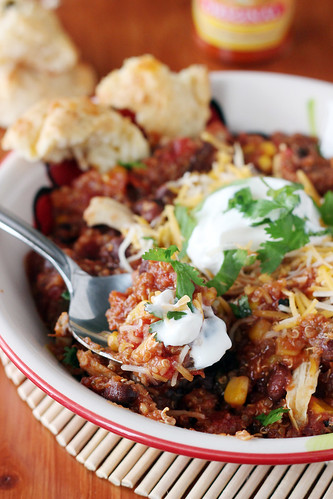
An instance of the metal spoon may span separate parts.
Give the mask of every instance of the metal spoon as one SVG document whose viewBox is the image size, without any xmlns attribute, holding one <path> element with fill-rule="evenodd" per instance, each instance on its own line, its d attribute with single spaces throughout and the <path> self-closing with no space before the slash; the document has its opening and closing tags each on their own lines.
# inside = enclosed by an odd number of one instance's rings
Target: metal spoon
<svg viewBox="0 0 333 499">
<path fill-rule="evenodd" d="M 27 244 L 34 250 L 48 260 L 56 269 L 64 280 L 70 296 L 69 313 L 69 324 L 72 334 L 82 345 L 98 354 L 118 362 L 109 352 L 103 350 L 107 347 L 108 327 L 105 313 L 108 308 L 108 298 L 110 291 L 115 290 L 123 292 L 132 284 L 131 274 L 127 273 L 101 277 L 93 277 L 82 270 L 79 266 L 48 238 L 15 215 L 0 207 L 0 228 Z M 95 348 L 91 345 L 89 340 L 101 346 Z"/>
</svg>

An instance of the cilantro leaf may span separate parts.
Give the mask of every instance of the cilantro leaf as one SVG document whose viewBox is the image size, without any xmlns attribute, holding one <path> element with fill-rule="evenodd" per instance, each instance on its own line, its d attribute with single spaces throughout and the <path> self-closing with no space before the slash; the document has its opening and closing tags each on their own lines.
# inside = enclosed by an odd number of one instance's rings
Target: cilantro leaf
<svg viewBox="0 0 333 499">
<path fill-rule="evenodd" d="M 327 191 L 324 196 L 324 200 L 322 204 L 319 208 L 320 213 L 323 221 L 326 225 L 331 226 L 333 226 L 333 192 L 331 191 Z"/>
<path fill-rule="evenodd" d="M 148 166 L 144 163 L 139 161 L 127 162 L 123 162 L 119 161 L 118 164 L 124 168 L 130 171 L 134 169 L 146 169 L 147 167 Z"/>
<path fill-rule="evenodd" d="M 200 276 L 198 270 L 189 264 L 176 261 L 171 263 L 177 275 L 176 296 L 179 299 L 186 295 L 192 300 L 193 293 L 195 289 L 195 284 L 202 286 L 205 284 L 204 280 Z"/>
<path fill-rule="evenodd" d="M 289 412 L 289 409 L 281 407 L 280 407 L 270 411 L 267 415 L 265 414 L 261 414 L 256 416 L 255 419 L 259 420 L 263 426 L 267 426 L 276 422 L 280 421 L 280 418 L 281 420 L 283 414 Z"/>
<path fill-rule="evenodd" d="M 68 290 L 66 289 L 61 295 L 61 296 L 64 300 L 69 301 L 70 299 L 70 294 Z"/>
<path fill-rule="evenodd" d="M 74 347 L 65 346 L 64 351 L 63 360 L 64 364 L 77 368 L 80 367 L 79 362 L 77 358 L 77 349 Z"/>
<path fill-rule="evenodd" d="M 182 317 L 186 315 L 186 313 L 182 311 L 168 311 L 167 314 L 167 318 L 169 319 L 173 319 L 178 320 L 182 318 Z"/>
<path fill-rule="evenodd" d="M 250 214 L 252 210 L 254 201 L 251 191 L 249 187 L 246 187 L 241 189 L 234 194 L 233 198 L 229 199 L 227 211 L 234 208 L 245 214 L 247 216 L 251 216 Z"/>
<path fill-rule="evenodd" d="M 185 206 L 177 205 L 175 207 L 175 216 L 177 220 L 179 227 L 184 240 L 181 251 L 179 255 L 180 260 L 186 255 L 187 248 L 190 237 L 197 223 L 195 218 L 190 213 L 188 209 Z"/>
<path fill-rule="evenodd" d="M 217 291 L 218 295 L 222 295 L 232 286 L 236 279 L 242 267 L 249 263 L 248 258 L 248 254 L 247 250 L 239 249 L 234 249 L 230 250 L 224 250 L 224 259 L 222 264 L 218 272 L 215 277 L 206 283 L 206 287 L 214 287 Z M 250 261 L 252 262 L 252 258 Z"/>
<path fill-rule="evenodd" d="M 174 261 L 172 257 L 175 252 L 179 251 L 177 247 L 178 246 L 172 245 L 168 247 L 170 248 L 153 248 L 144 253 L 142 257 L 145 260 L 160 261 L 164 262 L 171 263 Z"/>
<path fill-rule="evenodd" d="M 166 249 L 162 248 L 154 248 L 146 252 L 142 257 L 145 260 L 160 261 L 170 263 L 177 275 L 176 296 L 179 299 L 185 295 L 188 295 L 192 300 L 193 293 L 195 288 L 195 284 L 203 286 L 205 284 L 203 279 L 200 276 L 198 270 L 189 264 L 181 262 L 172 258 L 175 252 L 179 251 L 175 244 Z"/>
<path fill-rule="evenodd" d="M 283 209 L 287 212 L 291 212 L 300 202 L 300 198 L 299 194 L 295 194 L 295 191 L 299 190 L 303 190 L 303 186 L 300 184 L 294 183 L 290 185 L 286 185 L 279 189 L 268 188 L 267 195 L 271 197 L 279 207 L 282 211 Z"/>
<path fill-rule="evenodd" d="M 270 222 L 272 214 L 274 211 L 277 217 L 282 217 L 292 212 L 295 207 L 300 203 L 300 198 L 298 194 L 295 194 L 296 191 L 303 187 L 298 184 L 294 184 L 290 185 L 287 185 L 279 189 L 268 188 L 266 195 L 272 199 L 254 199 L 251 191 L 249 187 L 241 189 L 242 190 L 236 192 L 233 198 L 229 200 L 228 209 L 235 208 L 242 213 L 245 217 L 254 219 L 253 225 L 259 225 L 263 223 Z"/>
<path fill-rule="evenodd" d="M 232 303 L 230 302 L 229 304 L 236 318 L 244 318 L 250 316 L 252 313 L 248 300 L 248 296 L 247 295 L 243 295 L 239 298 L 237 303 Z"/>
<path fill-rule="evenodd" d="M 309 242 L 309 236 L 305 230 L 305 220 L 297 216 L 290 214 L 286 215 L 286 216 L 268 224 L 265 230 L 273 239 L 265 242 L 260 245 L 258 252 L 258 258 L 261 262 L 261 269 L 263 273 L 271 273 L 276 269 L 283 259 L 286 253 L 295 250 L 304 246 Z"/>
<path fill-rule="evenodd" d="M 154 337 L 156 341 L 161 342 L 158 337 L 158 333 L 160 329 L 163 325 L 164 321 L 162 320 L 160 320 L 153 323 L 149 326 L 149 333 L 150 333 L 155 336 Z"/>
<path fill-rule="evenodd" d="M 160 319 L 163 319 L 163 311 L 154 306 L 154 304 L 150 303 L 146 303 L 145 308 L 146 311 L 150 314 Z M 183 316 L 186 315 L 186 312 L 180 311 L 168 311 L 166 317 L 169 319 L 175 318 L 173 319 L 178 320 Z"/>
</svg>

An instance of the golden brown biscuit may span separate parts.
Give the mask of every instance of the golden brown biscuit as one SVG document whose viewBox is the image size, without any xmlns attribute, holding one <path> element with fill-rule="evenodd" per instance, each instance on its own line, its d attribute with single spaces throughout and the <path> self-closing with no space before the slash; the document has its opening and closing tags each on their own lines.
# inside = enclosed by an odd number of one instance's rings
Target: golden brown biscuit
<svg viewBox="0 0 333 499">
<path fill-rule="evenodd" d="M 78 53 L 73 43 L 62 27 L 55 13 L 42 7 L 41 3 L 31 0 L 0 0 L 0 64 L 12 63 L 20 64 L 43 71 L 57 73 L 69 70 L 78 62 Z"/>
<path fill-rule="evenodd" d="M 58 74 L 42 73 L 34 69 L 19 66 L 13 67 L 10 65 L 0 66 L 0 126 L 7 127 L 16 121 L 28 108 L 41 99 L 87 95 L 92 94 L 96 83 L 96 78 L 92 69 L 87 64 L 79 64 L 64 73 Z"/>
<path fill-rule="evenodd" d="M 95 91 L 99 102 L 118 108 L 126 108 L 135 112 L 137 122 L 149 132 L 155 132 L 169 137 L 184 136 L 196 136 L 201 132 L 209 116 L 209 104 L 211 96 L 210 87 L 207 69 L 199 65 L 193 65 L 177 73 L 171 72 L 168 67 L 150 55 L 127 59 L 121 69 L 113 71 L 100 82 Z"/>
<path fill-rule="evenodd" d="M 128 162 L 137 161 L 149 155 L 149 146 L 140 129 L 129 120 L 115 111 L 94 103 L 86 97 L 68 99 L 61 99 L 49 101 L 41 101 L 26 112 L 5 134 L 2 145 L 5 150 L 13 149 L 29 160 L 41 159 L 46 161 L 57 162 L 70 158 L 75 158 L 82 169 L 94 167 L 103 173 L 111 169 L 119 162 Z"/>
</svg>

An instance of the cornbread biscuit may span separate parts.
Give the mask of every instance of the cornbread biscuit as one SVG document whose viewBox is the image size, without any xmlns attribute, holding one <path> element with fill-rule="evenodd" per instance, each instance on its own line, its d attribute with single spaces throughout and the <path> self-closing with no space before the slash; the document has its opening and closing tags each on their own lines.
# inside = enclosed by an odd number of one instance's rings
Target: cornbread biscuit
<svg viewBox="0 0 333 499">
<path fill-rule="evenodd" d="M 41 159 L 45 161 L 58 162 L 70 158 L 75 158 L 82 169 L 96 167 L 102 174 L 115 166 L 119 162 L 126 162 L 137 161 L 149 155 L 149 145 L 139 128 L 117 112 L 100 105 L 94 103 L 86 97 L 68 99 L 61 99 L 50 101 L 41 101 L 30 109 L 11 127 L 7 131 L 3 140 L 3 148 L 7 150 L 13 149 L 29 160 Z"/>
<path fill-rule="evenodd" d="M 127 108 L 136 113 L 136 121 L 149 132 L 156 132 L 166 137 L 186 136 L 195 137 L 202 131 L 209 116 L 209 104 L 211 95 L 207 69 L 199 65 L 193 65 L 177 73 L 171 72 L 169 68 L 150 55 L 127 59 L 121 69 L 113 71 L 102 80 L 97 87 L 96 94 L 99 102 L 117 108 Z"/>
<path fill-rule="evenodd" d="M 58 74 L 42 73 L 34 69 L 19 66 L 15 67 L 8 65 L 0 66 L 0 126 L 7 127 L 16 121 L 25 111 L 39 100 L 51 98 L 89 95 L 93 92 L 96 81 L 94 73 L 88 65 L 81 63 L 64 73 Z"/>
<path fill-rule="evenodd" d="M 78 52 L 72 41 L 63 29 L 55 13 L 42 7 L 41 3 L 31 0 L 0 0 L 0 64 L 12 63 L 19 64 L 42 71 L 58 73 L 68 70 L 78 63 Z"/>
</svg>

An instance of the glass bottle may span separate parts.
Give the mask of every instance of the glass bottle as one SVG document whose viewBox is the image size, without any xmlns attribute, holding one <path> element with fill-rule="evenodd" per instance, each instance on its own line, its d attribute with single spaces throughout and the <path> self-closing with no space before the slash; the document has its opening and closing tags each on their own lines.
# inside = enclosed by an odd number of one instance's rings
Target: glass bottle
<svg viewBox="0 0 333 499">
<path fill-rule="evenodd" d="M 269 59 L 279 53 L 287 41 L 294 13 L 295 0 L 192 0 L 192 13 L 194 25 L 199 41 L 211 53 L 228 62 L 256 62 Z"/>
</svg>

